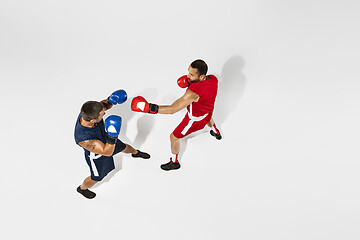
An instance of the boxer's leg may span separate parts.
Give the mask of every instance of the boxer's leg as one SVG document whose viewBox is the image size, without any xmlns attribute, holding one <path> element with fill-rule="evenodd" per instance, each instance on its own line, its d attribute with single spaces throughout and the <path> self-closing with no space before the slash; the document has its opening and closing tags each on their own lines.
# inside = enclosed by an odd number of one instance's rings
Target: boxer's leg
<svg viewBox="0 0 360 240">
<path fill-rule="evenodd" d="M 210 134 L 216 138 L 218 140 L 220 140 L 222 137 L 220 133 L 220 132 L 216 126 L 215 122 L 214 121 L 212 117 L 209 122 L 206 124 L 211 128 L 210 133 Z"/>
<path fill-rule="evenodd" d="M 171 150 L 172 154 L 177 155 L 179 153 L 180 149 L 180 143 L 179 139 L 174 136 L 172 132 L 170 136 L 171 146 Z"/>
<path fill-rule="evenodd" d="M 214 124 L 214 121 L 212 117 L 211 118 L 210 120 L 207 124 L 211 129 Z"/>
<path fill-rule="evenodd" d="M 127 153 L 127 154 L 131 153 L 131 156 L 134 158 L 140 158 L 138 157 L 145 159 L 149 159 L 150 157 L 151 156 L 147 153 L 143 152 L 139 150 L 134 149 L 131 145 L 127 144 L 124 145 L 126 146 L 122 151 L 123 153 Z"/>
<path fill-rule="evenodd" d="M 97 183 L 97 181 L 92 180 L 90 176 L 84 180 L 82 185 L 80 185 L 77 189 L 77 191 L 85 197 L 89 199 L 91 199 L 95 197 L 96 195 L 95 193 L 87 189 L 89 188 L 93 186 L 93 185 Z"/>
<path fill-rule="evenodd" d="M 175 137 L 173 133 L 170 134 L 171 149 L 172 155 L 170 158 L 170 162 L 161 165 L 161 169 L 165 170 L 166 171 L 178 169 L 180 168 L 180 164 L 178 161 L 178 156 L 180 149 L 180 144 L 179 139 Z"/>
<path fill-rule="evenodd" d="M 171 151 L 172 155 L 171 158 L 170 158 L 172 162 L 176 163 L 180 162 L 178 160 L 178 156 L 180 149 L 180 143 L 179 139 L 175 137 L 173 133 L 171 133 L 170 136 L 171 147 Z"/>
<path fill-rule="evenodd" d="M 98 182 L 93 180 L 92 180 L 90 176 L 88 177 L 84 180 L 82 185 L 79 187 L 83 190 L 87 190 L 86 189 L 90 188 Z"/>
<path fill-rule="evenodd" d="M 131 145 L 125 144 L 126 146 L 124 150 L 121 152 L 126 153 L 137 154 L 138 152 L 138 151 L 134 149 Z"/>
<path fill-rule="evenodd" d="M 161 169 L 168 171 L 169 170 L 178 169 L 180 168 L 180 164 L 178 161 L 178 156 L 180 149 L 180 144 L 179 139 L 185 136 L 182 132 L 186 128 L 189 123 L 190 120 L 187 114 L 186 114 L 182 121 L 180 123 L 170 135 L 171 148 L 171 152 L 172 154 L 170 158 L 170 162 L 161 165 Z"/>
</svg>

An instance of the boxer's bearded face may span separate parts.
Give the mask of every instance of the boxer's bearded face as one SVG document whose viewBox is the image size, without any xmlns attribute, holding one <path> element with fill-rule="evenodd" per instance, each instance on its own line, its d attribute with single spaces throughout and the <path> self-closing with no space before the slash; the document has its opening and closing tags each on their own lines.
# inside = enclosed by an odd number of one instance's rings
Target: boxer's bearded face
<svg viewBox="0 0 360 240">
<path fill-rule="evenodd" d="M 197 69 L 193 68 L 191 66 L 188 68 L 189 74 L 187 76 L 190 80 L 192 83 L 199 82 L 203 76 L 204 75 L 200 76 L 199 75 Z"/>
</svg>

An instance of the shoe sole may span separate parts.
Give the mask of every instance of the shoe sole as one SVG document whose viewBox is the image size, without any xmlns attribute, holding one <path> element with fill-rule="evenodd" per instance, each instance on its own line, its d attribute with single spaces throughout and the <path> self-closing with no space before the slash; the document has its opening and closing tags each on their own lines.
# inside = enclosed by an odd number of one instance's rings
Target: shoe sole
<svg viewBox="0 0 360 240">
<path fill-rule="evenodd" d="M 175 170 L 180 169 L 181 166 L 175 168 L 165 169 L 161 166 L 160 167 L 161 169 L 165 171 Z"/>
</svg>

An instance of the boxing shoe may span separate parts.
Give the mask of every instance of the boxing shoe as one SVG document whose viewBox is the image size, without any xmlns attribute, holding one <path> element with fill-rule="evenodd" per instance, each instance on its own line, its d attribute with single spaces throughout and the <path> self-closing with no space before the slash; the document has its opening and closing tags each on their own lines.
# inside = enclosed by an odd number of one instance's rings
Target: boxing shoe
<svg viewBox="0 0 360 240">
<path fill-rule="evenodd" d="M 161 169 L 166 171 L 179 169 L 181 167 L 179 162 L 176 162 L 176 163 L 170 160 L 171 161 L 165 164 L 163 164 L 159 167 L 161 167 Z"/>
<path fill-rule="evenodd" d="M 140 150 L 136 150 L 139 152 L 136 154 L 132 154 L 130 155 L 134 158 L 140 158 L 138 157 L 145 159 L 149 159 L 150 157 L 150 155 L 148 153 L 142 152 Z"/>
<path fill-rule="evenodd" d="M 210 134 L 213 136 L 218 140 L 222 139 L 222 137 L 219 131 L 218 134 L 216 133 L 212 130 L 210 130 Z"/>
<path fill-rule="evenodd" d="M 87 189 L 86 190 L 82 190 L 80 187 L 80 185 L 77 189 L 77 193 L 78 192 L 84 196 L 85 197 L 89 199 L 91 199 L 95 197 L 96 195 L 95 193 Z"/>
</svg>

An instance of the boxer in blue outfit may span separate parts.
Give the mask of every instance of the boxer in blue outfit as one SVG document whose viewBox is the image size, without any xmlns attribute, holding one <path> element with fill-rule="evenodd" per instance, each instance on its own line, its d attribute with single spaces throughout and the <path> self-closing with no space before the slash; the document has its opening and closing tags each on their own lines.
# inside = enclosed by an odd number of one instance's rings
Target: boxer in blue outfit
<svg viewBox="0 0 360 240">
<path fill-rule="evenodd" d="M 106 118 L 104 123 L 103 117 L 106 111 L 116 104 L 120 104 L 126 101 L 127 97 L 125 90 L 118 90 L 113 93 L 106 99 L 100 102 L 94 101 L 89 101 L 83 104 L 81 111 L 77 119 L 75 127 L 75 142 L 84 149 L 85 158 L 90 170 L 91 175 L 84 180 L 82 184 L 76 190 L 85 197 L 90 199 L 96 197 L 95 193 L 89 190 L 94 184 L 101 180 L 110 172 L 115 168 L 113 157 L 116 154 L 120 152 L 129 153 L 135 158 L 139 157 L 145 159 L 151 158 L 149 154 L 135 149 L 131 146 L 122 142 L 117 138 L 119 134 L 121 126 L 121 117 L 113 115 Z"/>
</svg>

